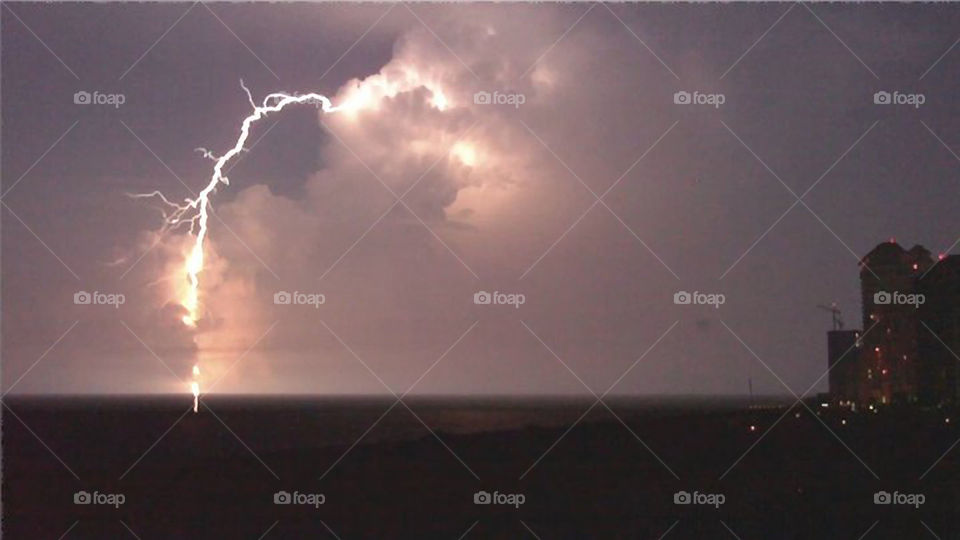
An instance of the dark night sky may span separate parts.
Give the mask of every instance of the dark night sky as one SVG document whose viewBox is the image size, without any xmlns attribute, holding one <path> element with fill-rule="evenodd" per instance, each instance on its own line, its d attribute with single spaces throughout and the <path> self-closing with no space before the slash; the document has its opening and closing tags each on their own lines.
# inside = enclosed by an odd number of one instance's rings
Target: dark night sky
<svg viewBox="0 0 960 540">
<path fill-rule="evenodd" d="M 18 392 L 181 392 L 190 366 L 197 360 L 220 392 L 359 393 L 407 390 L 434 393 L 585 393 L 587 389 L 635 394 L 744 393 L 750 376 L 758 393 L 803 392 L 824 373 L 829 315 L 814 306 L 838 300 L 849 326 L 860 326 L 857 258 L 888 237 L 943 253 L 960 237 L 960 99 L 960 47 L 960 7 L 953 5 L 594 5 L 587 5 L 395 5 L 375 4 L 197 4 L 171 29 L 190 4 L 5 4 L 2 15 L 3 387 Z M 233 145 L 240 120 L 250 112 L 241 78 L 257 100 L 271 91 L 320 92 L 335 97 L 382 82 L 400 86 L 355 115 L 319 116 L 313 107 L 297 107 L 266 118 L 250 135 L 255 144 L 214 199 L 211 263 L 202 278 L 206 318 L 196 332 L 178 324 L 173 293 L 185 237 L 168 235 L 134 264 L 155 241 L 161 218 L 158 203 L 126 195 L 159 189 L 177 201 L 206 185 L 213 165 L 193 149 L 221 152 Z M 272 294 L 281 290 L 323 293 L 327 302 L 319 308 L 273 305 Z M 723 293 L 724 306 L 677 306 L 672 299 L 677 290 Z M 474 305 L 477 290 L 523 293 L 523 307 Z M 125 294 L 122 307 L 73 305 L 79 290 Z M 679 90 L 724 94 L 723 106 L 675 105 L 672 96 Z M 473 104 L 474 91 L 523 93 L 521 107 Z M 923 106 L 875 105 L 875 91 L 925 95 Z M 126 96 L 121 107 L 73 104 L 80 90 Z M 398 206 L 381 182 L 399 193 L 414 186 Z M 442 111 L 430 103 L 437 90 L 449 101 Z"/>
</svg>

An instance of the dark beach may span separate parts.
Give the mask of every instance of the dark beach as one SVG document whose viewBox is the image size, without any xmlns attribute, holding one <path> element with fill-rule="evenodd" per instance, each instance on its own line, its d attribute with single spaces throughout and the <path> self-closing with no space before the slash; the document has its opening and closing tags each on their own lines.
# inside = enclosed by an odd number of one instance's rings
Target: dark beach
<svg viewBox="0 0 960 540">
<path fill-rule="evenodd" d="M 819 420 L 802 404 L 779 401 L 751 408 L 735 402 L 671 402 L 606 400 L 617 416 L 598 404 L 570 432 L 566 431 L 593 401 L 407 399 L 407 404 L 433 431 L 429 430 L 403 405 L 380 399 L 283 400 L 214 398 L 194 416 L 183 399 L 71 398 L 9 399 L 3 426 L 4 536 L 10 538 L 57 538 L 68 531 L 72 538 L 258 538 L 424 538 L 660 538 L 858 538 L 869 530 L 869 538 L 922 538 L 934 531 L 942 539 L 960 535 L 960 453 L 946 452 L 960 435 L 946 411 L 886 411 L 876 414 L 819 410 Z M 923 493 L 921 506 L 874 504 L 875 492 Z M 474 505 L 474 493 L 481 491 L 523 495 L 522 504 Z M 75 492 L 124 495 L 123 505 L 74 504 Z M 677 505 L 674 493 L 723 494 L 721 505 Z M 323 495 L 322 504 L 274 504 L 275 492 Z M 350 450 L 351 445 L 387 410 L 391 410 Z"/>
</svg>

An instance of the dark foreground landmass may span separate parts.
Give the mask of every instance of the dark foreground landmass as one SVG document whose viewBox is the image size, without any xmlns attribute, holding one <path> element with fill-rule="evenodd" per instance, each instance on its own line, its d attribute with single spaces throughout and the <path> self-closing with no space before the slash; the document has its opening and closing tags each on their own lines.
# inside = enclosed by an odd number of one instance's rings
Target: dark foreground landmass
<svg viewBox="0 0 960 540">
<path fill-rule="evenodd" d="M 390 401 L 280 407 L 256 401 L 210 402 L 211 409 L 185 415 L 184 402 L 133 402 L 120 400 L 6 400 L 3 418 L 3 538 L 79 538 L 269 538 L 642 538 L 843 539 L 874 538 L 960 538 L 960 445 L 947 452 L 960 439 L 959 419 L 944 411 L 884 411 L 878 414 L 851 414 L 815 407 L 816 415 L 802 405 L 744 410 L 710 407 L 665 409 L 610 404 L 625 425 L 599 404 L 574 429 L 567 429 L 593 402 L 566 404 L 561 414 L 524 413 L 551 419 L 523 427 L 498 425 L 510 407 L 409 403 L 411 409 L 436 431 L 433 435 L 403 404 L 396 405 L 369 431 L 365 431 L 392 405 Z M 121 506 L 73 504 L 76 491 L 124 495 Z M 323 494 L 323 505 L 274 505 L 274 493 Z M 523 505 L 474 505 L 474 493 L 523 494 Z M 920 507 L 873 502 L 877 491 L 924 495 Z M 724 496 L 720 506 L 674 504 L 677 491 Z M 473 432 L 479 424 L 494 431 Z M 365 432 L 363 443 L 350 447 Z"/>
</svg>

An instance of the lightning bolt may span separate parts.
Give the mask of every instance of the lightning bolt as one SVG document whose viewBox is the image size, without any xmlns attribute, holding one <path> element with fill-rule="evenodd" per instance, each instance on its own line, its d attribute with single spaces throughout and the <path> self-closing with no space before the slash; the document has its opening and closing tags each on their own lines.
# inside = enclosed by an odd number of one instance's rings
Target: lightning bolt
<svg viewBox="0 0 960 540">
<path fill-rule="evenodd" d="M 204 244 L 207 237 L 211 200 L 220 184 L 229 185 L 229 179 L 224 173 L 225 167 L 237 156 L 246 150 L 245 146 L 253 125 L 270 113 L 281 111 L 290 104 L 314 104 L 325 113 L 329 113 L 358 108 L 359 104 L 353 101 L 339 107 L 333 105 L 329 98 L 318 93 L 294 94 L 275 92 L 266 96 L 260 106 L 255 103 L 249 90 L 241 81 L 241 85 L 253 110 L 242 122 L 239 135 L 233 147 L 219 156 L 204 148 L 195 149 L 214 163 L 213 172 L 208 182 L 195 198 L 186 198 L 183 203 L 173 202 L 160 191 L 130 195 L 135 198 L 158 198 L 168 209 L 163 212 L 164 221 L 161 234 L 186 226 L 194 239 L 184 263 L 184 272 L 188 286 L 179 303 L 188 311 L 181 319 L 186 326 L 195 328 L 200 316 L 200 300 L 199 296 L 200 276 L 204 268 Z M 200 392 L 199 380 L 200 366 L 195 365 L 192 371 L 193 379 L 190 383 L 190 389 L 194 399 L 193 411 L 198 413 L 198 403 Z"/>
<path fill-rule="evenodd" d="M 200 370 L 198 365 L 194 365 L 192 371 L 193 377 L 193 381 L 190 382 L 191 391 L 194 397 L 193 412 L 196 413 L 198 412 L 198 402 L 200 394 L 200 388 L 198 379 L 200 374 Z"/>
<path fill-rule="evenodd" d="M 216 192 L 220 184 L 229 185 L 229 180 L 224 171 L 232 160 L 247 150 L 245 146 L 253 126 L 270 113 L 279 112 L 289 105 L 312 104 L 327 114 L 342 112 L 349 113 L 376 106 L 377 100 L 394 96 L 403 91 L 418 87 L 426 87 L 432 94 L 431 105 L 442 112 L 450 105 L 440 86 L 425 80 L 415 71 L 407 71 L 397 82 L 381 74 L 375 75 L 362 82 L 357 81 L 348 86 L 342 103 L 335 106 L 328 97 L 317 93 L 295 94 L 275 92 L 266 96 L 259 106 L 255 103 L 249 90 L 241 79 L 240 83 L 253 110 L 241 123 L 239 135 L 233 147 L 221 155 L 216 155 L 203 147 L 195 149 L 204 157 L 214 162 L 213 171 L 205 187 L 193 198 L 186 198 L 181 204 L 173 201 L 159 191 L 129 195 L 134 198 L 156 198 L 164 205 L 161 235 L 186 228 L 193 241 L 185 258 L 183 269 L 187 287 L 178 300 L 187 312 L 181 319 L 184 325 L 195 329 L 201 317 L 200 290 L 200 276 L 204 269 L 204 246 L 208 233 L 208 223 L 211 210 L 211 198 Z M 194 366 L 190 389 L 194 399 L 194 412 L 197 412 L 200 392 L 199 379 L 199 366 Z"/>
<path fill-rule="evenodd" d="M 314 104 L 325 113 L 335 113 L 339 111 L 356 109 L 359 103 L 350 102 L 335 107 L 329 98 L 318 93 L 296 94 L 274 92 L 265 97 L 261 105 L 255 103 L 249 90 L 241 81 L 241 85 L 253 110 L 242 122 L 239 135 L 233 147 L 219 156 L 204 148 L 196 148 L 202 155 L 214 162 L 213 172 L 208 182 L 195 198 L 186 198 L 183 203 L 175 203 L 158 191 L 130 195 L 135 198 L 157 198 L 170 209 L 164 212 L 163 233 L 186 225 L 194 240 L 184 263 L 184 271 L 188 286 L 179 303 L 188 311 L 181 319 L 186 326 L 195 327 L 200 317 L 200 303 L 199 299 L 200 275 L 204 268 L 204 244 L 207 237 L 212 195 L 216 193 L 220 184 L 229 185 L 229 179 L 224 173 L 225 167 L 237 156 L 246 150 L 245 146 L 253 125 L 270 113 L 281 111 L 290 104 Z"/>
</svg>

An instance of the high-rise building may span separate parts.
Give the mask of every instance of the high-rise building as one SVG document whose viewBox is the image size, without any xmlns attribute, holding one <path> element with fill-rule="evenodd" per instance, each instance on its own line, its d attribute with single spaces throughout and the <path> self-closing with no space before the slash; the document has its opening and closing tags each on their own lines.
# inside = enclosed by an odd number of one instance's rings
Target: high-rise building
<svg viewBox="0 0 960 540">
<path fill-rule="evenodd" d="M 916 403 L 919 399 L 919 334 L 920 330 L 919 305 L 909 301 L 916 298 L 919 279 L 933 263 L 929 251 L 918 245 L 906 251 L 892 239 L 875 247 L 860 262 L 861 297 L 863 309 L 863 330 L 861 357 L 864 380 L 860 386 L 859 401 L 886 403 Z"/>
<path fill-rule="evenodd" d="M 942 257 L 920 278 L 918 289 L 924 296 L 924 302 L 920 307 L 921 329 L 919 343 L 921 398 L 922 402 L 932 405 L 960 403 L 960 255 Z"/>
<path fill-rule="evenodd" d="M 960 271 L 960 256 L 941 256 L 935 261 L 928 250 L 918 245 L 906 251 L 892 239 L 875 247 L 860 261 L 860 276 L 863 313 L 863 330 L 834 330 L 828 333 L 828 359 L 831 370 L 829 380 L 831 397 L 837 401 L 870 404 L 909 404 L 935 406 L 960 403 Z"/>
</svg>

